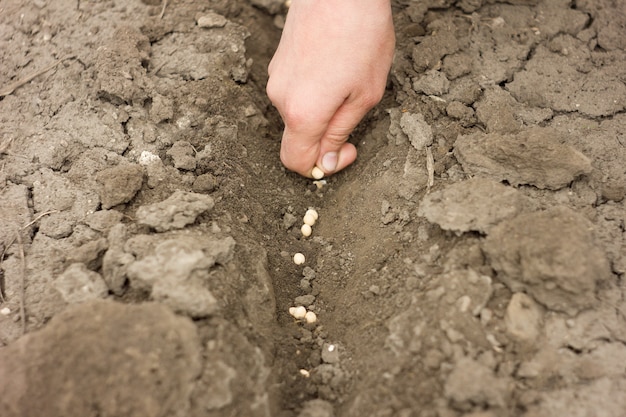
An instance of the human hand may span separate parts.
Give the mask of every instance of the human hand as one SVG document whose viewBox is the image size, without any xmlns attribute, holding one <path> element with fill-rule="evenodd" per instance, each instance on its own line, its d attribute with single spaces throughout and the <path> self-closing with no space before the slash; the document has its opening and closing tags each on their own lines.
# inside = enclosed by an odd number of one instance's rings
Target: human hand
<svg viewBox="0 0 626 417">
<path fill-rule="evenodd" d="M 368 111 L 378 103 L 383 96 L 395 46 L 395 37 L 391 11 L 390 0 L 292 0 L 278 48 L 268 68 L 269 76 L 267 87 L 268 96 L 281 115 L 285 124 L 281 147 L 281 160 L 287 168 L 304 176 L 311 177 L 311 171 L 316 165 L 328 175 L 340 171 L 355 161 L 357 152 L 355 146 L 347 142 L 348 136 Z"/>
</svg>

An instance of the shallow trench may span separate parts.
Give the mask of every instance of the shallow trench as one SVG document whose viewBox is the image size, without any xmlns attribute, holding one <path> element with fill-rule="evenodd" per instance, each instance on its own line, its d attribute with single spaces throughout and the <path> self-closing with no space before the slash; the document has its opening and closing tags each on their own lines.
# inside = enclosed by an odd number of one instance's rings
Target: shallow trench
<svg viewBox="0 0 626 417">
<path fill-rule="evenodd" d="M 269 328 L 270 332 L 264 336 L 272 340 L 274 348 L 273 387 L 269 390 L 274 397 L 276 415 L 285 416 L 295 415 L 302 407 L 305 402 L 319 397 L 319 388 L 328 383 L 304 374 L 320 364 L 321 341 L 329 335 L 323 320 L 332 320 L 333 312 L 329 309 L 316 325 L 304 325 L 293 318 L 288 312 L 289 308 L 296 305 L 294 298 L 309 294 L 320 296 L 320 286 L 304 290 L 301 285 L 303 267 L 294 266 L 290 258 L 296 251 L 305 253 L 307 258 L 306 266 L 315 269 L 316 262 L 320 263 L 325 245 L 312 242 L 314 238 L 304 239 L 299 232 L 300 219 L 308 207 L 315 207 L 322 217 L 315 227 L 314 235 L 320 235 L 317 231 L 329 219 L 340 216 L 340 210 L 327 194 L 335 194 L 349 178 L 339 175 L 327 180 L 329 185 L 319 190 L 313 183 L 290 172 L 281 181 L 287 180 L 282 186 L 287 188 L 288 196 L 283 195 L 285 205 L 276 213 L 271 207 L 276 207 L 276 195 L 261 192 L 254 195 L 260 206 L 267 207 L 275 222 L 271 227 L 256 231 L 261 234 L 269 234 L 275 242 L 265 246 L 268 251 L 268 271 L 271 277 L 276 301 L 276 326 Z M 247 40 L 247 52 L 255 60 L 250 74 L 260 96 L 265 97 L 264 85 L 267 79 L 266 68 L 281 33 L 274 25 L 271 17 L 260 11 L 249 30 L 256 34 Z M 276 143 L 269 148 L 257 149 L 255 159 L 261 160 L 276 159 L 282 123 L 275 109 L 269 105 L 264 115 L 269 121 L 268 139 Z M 276 187 L 276 172 L 262 173 L 256 179 L 260 189 L 271 189 Z M 295 216 L 297 220 L 288 231 L 284 228 L 285 214 Z M 372 122 L 364 121 L 357 130 L 364 132 Z M 338 393 L 330 394 L 335 400 L 339 399 Z M 368 155 L 361 155 L 361 161 L 365 161 Z M 319 315 L 320 310 L 313 305 Z"/>
<path fill-rule="evenodd" d="M 0 229 L 26 223 L 55 204 L 61 212 L 45 214 L 23 233 L 28 269 L 26 303 L 28 336 L 21 339 L 18 309 L 20 257 L 14 245 L 2 260 L 3 296 L 11 316 L 0 317 L 0 372 L 22 363 L 32 372 L 33 392 L 22 397 L 47 412 L 49 404 L 66 397 L 48 393 L 47 378 L 58 377 L 67 397 L 98 413 L 117 402 L 98 403 L 102 364 L 121 349 L 114 334 L 94 343 L 71 324 L 94 324 L 89 311 L 78 317 L 54 288 L 58 276 L 111 278 L 103 264 L 132 258 L 133 275 L 98 297 L 114 298 L 118 330 L 135 324 L 134 305 L 146 302 L 186 332 L 163 363 L 168 373 L 152 379 L 185 417 L 235 416 L 543 417 L 606 405 L 610 417 L 621 417 L 624 361 L 624 136 L 626 98 L 619 24 L 598 25 L 608 17 L 588 2 L 499 1 L 395 1 L 398 50 L 385 98 L 366 118 L 349 139 L 359 146 L 359 160 L 319 189 L 310 181 L 285 171 L 278 158 L 281 121 L 265 95 L 266 68 L 280 35 L 273 17 L 245 2 L 219 0 L 170 2 L 161 19 L 163 2 L 10 3 L 2 73 L 12 80 L 54 49 L 57 56 L 80 51 L 79 59 L 69 61 L 0 101 L 7 128 L 0 133 L 14 142 L 1 153 L 0 190 L 10 203 L 0 216 Z M 223 251 L 233 259 L 198 268 L 219 309 L 194 316 L 185 306 L 168 304 L 179 287 L 152 296 L 145 281 L 160 282 L 163 265 L 184 269 L 176 254 L 158 260 L 154 250 L 168 240 L 193 245 L 193 239 L 221 243 L 201 250 L 215 257 Z M 170 198 L 178 189 L 212 196 L 211 209 L 177 230 L 158 231 L 137 219 L 139 209 Z M 48 349 L 59 335 L 88 341 L 85 355 L 96 363 L 84 370 L 93 385 L 68 363 L 62 374 Z M 139 167 L 139 152 L 146 149 L 163 162 L 161 171 L 149 171 L 126 200 L 99 201 L 125 189 L 145 168 Z M 303 325 L 288 314 L 289 306 L 311 302 L 319 321 Z M 523 283 L 518 276 L 577 277 L 567 291 L 539 282 Z M 310 238 L 301 238 L 298 224 L 309 206 L 317 208 L 320 218 Z M 127 397 L 146 398 L 158 391 L 117 383 Z M 146 376 L 156 371 L 148 356 L 120 362 L 137 366 Z M 198 15 L 218 19 L 215 37 L 197 26 Z M 88 216 L 105 211 L 118 234 Z M 485 156 L 502 163 L 482 170 L 476 161 Z M 291 261 L 294 252 L 304 252 L 308 262 L 300 267 Z M 241 26 L 233 27 L 210 14 L 210 8 Z M 0 394 L 19 386 L 0 379 Z M 242 26 L 250 33 L 242 59 Z M 56 352 L 63 360 L 78 350 Z M 20 218 L 7 221 L 4 213 L 15 212 Z M 161 345 L 143 334 L 146 346 Z M 0 414 L 9 402 L 0 395 Z"/>
</svg>

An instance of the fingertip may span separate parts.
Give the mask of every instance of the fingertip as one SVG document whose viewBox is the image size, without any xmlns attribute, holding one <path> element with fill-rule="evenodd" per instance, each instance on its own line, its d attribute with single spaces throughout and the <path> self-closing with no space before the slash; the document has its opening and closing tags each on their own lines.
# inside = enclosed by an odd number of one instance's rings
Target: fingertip
<svg viewBox="0 0 626 417">
<path fill-rule="evenodd" d="M 356 147 L 352 144 L 348 142 L 342 144 L 338 151 L 329 151 L 321 154 L 316 166 L 322 167 L 326 175 L 330 175 L 338 172 L 344 169 L 350 165 L 356 160 L 357 154 Z M 329 160 L 335 165 L 334 169 L 329 169 Z"/>
<path fill-rule="evenodd" d="M 300 158 L 291 154 L 285 147 L 281 147 L 280 155 L 280 159 L 285 168 L 306 177 L 311 177 L 311 171 L 314 165 L 313 163 L 308 163 L 306 160 L 304 161 Z"/>
<path fill-rule="evenodd" d="M 332 151 L 333 152 L 328 152 L 323 155 L 321 161 L 321 166 L 326 173 L 331 173 L 336 171 L 338 166 L 339 158 L 339 153 Z"/>
<path fill-rule="evenodd" d="M 351 143 L 346 142 L 343 145 L 339 153 L 339 157 L 336 170 L 335 172 L 341 171 L 350 165 L 356 160 L 357 156 L 357 150 L 355 146 Z"/>
</svg>

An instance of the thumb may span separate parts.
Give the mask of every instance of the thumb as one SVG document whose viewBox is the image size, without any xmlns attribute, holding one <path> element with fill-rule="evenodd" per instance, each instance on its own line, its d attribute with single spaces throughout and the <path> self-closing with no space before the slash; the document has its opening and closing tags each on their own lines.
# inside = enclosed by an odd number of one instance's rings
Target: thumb
<svg viewBox="0 0 626 417">
<path fill-rule="evenodd" d="M 354 102 L 346 101 L 337 111 L 330 121 L 326 130 L 321 139 L 318 159 L 316 164 L 327 174 L 331 174 L 339 171 L 345 168 L 354 162 L 357 156 L 357 152 L 356 147 L 352 144 L 347 142 L 348 137 L 370 108 L 359 107 Z"/>
<path fill-rule="evenodd" d="M 354 162 L 357 156 L 357 151 L 355 146 L 348 142 L 341 144 L 340 148 L 336 150 L 332 149 L 320 154 L 321 156 L 317 164 L 318 167 L 321 167 L 325 174 L 328 175 L 335 173 L 342 170 Z"/>
</svg>

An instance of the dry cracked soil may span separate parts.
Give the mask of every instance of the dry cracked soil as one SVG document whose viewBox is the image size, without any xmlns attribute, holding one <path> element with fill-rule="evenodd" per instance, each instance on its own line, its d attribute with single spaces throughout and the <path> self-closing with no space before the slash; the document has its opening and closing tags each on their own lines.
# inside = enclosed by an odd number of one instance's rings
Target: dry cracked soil
<svg viewBox="0 0 626 417">
<path fill-rule="evenodd" d="M 0 417 L 258 416 L 299 417 L 363 416 L 434 417 L 622 417 L 626 415 L 625 225 L 626 219 L 626 10 L 623 0 L 394 0 L 393 4 L 398 43 L 386 94 L 350 137 L 360 150 L 357 164 L 317 185 L 282 168 L 278 156 L 281 121 L 265 95 L 266 67 L 279 38 L 286 10 L 281 0 L 1 0 L 0 9 Z M 301 237 L 302 216 L 310 206 L 320 213 L 311 237 Z M 301 306 L 317 315 L 316 323 L 293 318 L 288 309 Z M 291 262 L 295 252 L 306 254 L 304 266 Z"/>
</svg>

